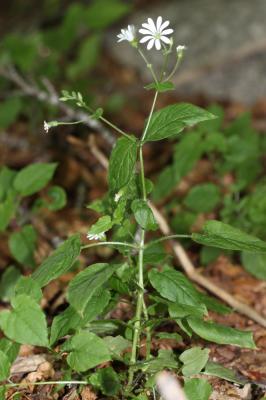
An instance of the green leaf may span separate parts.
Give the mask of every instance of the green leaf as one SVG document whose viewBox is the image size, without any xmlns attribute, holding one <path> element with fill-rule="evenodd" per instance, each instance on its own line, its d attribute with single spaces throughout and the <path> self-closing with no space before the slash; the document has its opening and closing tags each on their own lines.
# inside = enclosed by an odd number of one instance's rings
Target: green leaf
<svg viewBox="0 0 266 400">
<path fill-rule="evenodd" d="M 20 262 L 22 265 L 27 266 L 33 268 L 36 264 L 34 258 L 34 251 L 36 247 L 37 241 L 37 233 L 32 225 L 24 225 L 21 230 L 10 235 L 8 243 L 10 251 L 16 261 Z"/>
<path fill-rule="evenodd" d="M 206 222 L 203 227 L 203 233 L 192 233 L 192 239 L 196 242 L 205 245 L 231 250 L 244 250 L 252 252 L 257 252 L 266 253 L 266 242 L 263 241 L 251 235 L 245 233 L 240 230 L 229 225 L 216 220 L 212 220 Z"/>
<path fill-rule="evenodd" d="M 18 115 L 22 109 L 22 102 L 20 98 L 18 97 L 11 97 L 6 100 L 1 102 L 0 111 L 0 128 L 4 129 L 9 127 L 16 119 Z"/>
<path fill-rule="evenodd" d="M 41 346 L 48 347 L 47 327 L 45 317 L 45 316 L 40 307 L 31 297 L 24 295 L 20 295 L 12 299 L 12 303 L 13 311 L 2 311 L 0 314 L 0 325 L 6 336 L 12 340 L 22 344 L 27 344 L 35 346 Z"/>
<path fill-rule="evenodd" d="M 111 229 L 113 224 L 111 219 L 110 216 L 104 216 L 100 218 L 99 218 L 96 223 L 92 225 L 88 232 L 88 235 L 97 236 L 101 236 L 102 239 L 104 236 L 103 234 L 107 231 Z"/>
<path fill-rule="evenodd" d="M 12 170 L 5 166 L 1 168 L 0 175 L 0 202 L 4 201 L 11 187 L 12 187 L 13 181 L 16 175 L 16 171 Z"/>
<path fill-rule="evenodd" d="M 207 309 L 215 312 L 222 315 L 232 312 L 232 309 L 214 298 L 214 297 L 206 295 L 207 294 L 202 293 L 200 294 L 202 303 L 207 307 Z"/>
<path fill-rule="evenodd" d="M 68 300 L 71 305 L 79 312 L 83 313 L 90 300 L 97 290 L 103 286 L 110 278 L 116 270 L 120 265 L 110 265 L 106 263 L 98 263 L 90 266 L 83 271 L 78 274 L 71 282 L 68 289 Z"/>
<path fill-rule="evenodd" d="M 1 300 L 5 301 L 5 302 L 10 300 L 14 294 L 14 292 L 16 284 L 21 276 L 21 274 L 19 270 L 14 266 L 8 266 L 10 267 L 6 268 L 1 277 L 0 282 L 0 296 Z"/>
<path fill-rule="evenodd" d="M 65 273 L 70 269 L 80 253 L 81 243 L 79 234 L 75 234 L 68 239 L 62 244 L 45 260 L 43 262 L 37 270 L 33 273 L 32 278 L 42 287 L 48 284 L 50 281 L 55 279 L 61 275 Z"/>
<path fill-rule="evenodd" d="M 112 151 L 110 159 L 108 179 L 109 181 L 110 190 L 113 192 L 117 192 L 129 182 L 134 172 L 137 156 L 137 143 L 134 137 L 132 136 L 133 141 L 126 137 L 118 139 L 113 150 Z"/>
<path fill-rule="evenodd" d="M 59 339 L 67 334 L 73 330 L 75 330 L 81 326 L 82 322 L 82 318 L 78 312 L 72 307 L 70 306 L 67 308 L 61 313 L 54 318 L 52 324 L 51 329 L 50 344 L 51 346 Z"/>
<path fill-rule="evenodd" d="M 0 381 L 6 380 L 9 377 L 11 364 L 7 356 L 4 352 L 0 350 Z"/>
<path fill-rule="evenodd" d="M 15 361 L 15 360 L 19 352 L 20 346 L 19 344 L 11 341 L 6 338 L 2 338 L 1 340 L 0 338 L 0 349 L 8 358 L 11 364 L 12 363 Z"/>
<path fill-rule="evenodd" d="M 69 348 L 70 353 L 67 357 L 67 362 L 71 368 L 78 372 L 83 372 L 95 367 L 98 365 L 111 359 L 109 351 L 107 346 L 103 339 L 100 338 L 93 333 L 89 332 L 80 332 L 74 336 L 69 340 L 65 343 L 64 350 L 68 351 Z"/>
<path fill-rule="evenodd" d="M 145 86 L 145 89 L 149 90 L 153 89 L 161 93 L 168 91 L 173 90 L 175 89 L 175 85 L 172 82 L 168 81 L 166 82 L 154 82 L 150 84 Z"/>
<path fill-rule="evenodd" d="M 26 167 L 19 171 L 15 178 L 14 183 L 14 188 L 18 191 L 20 195 L 25 196 L 31 195 L 39 191 L 48 184 L 48 183 L 52 178 L 54 174 L 57 164 L 55 163 L 35 163 Z"/>
<path fill-rule="evenodd" d="M 159 332 L 156 334 L 156 338 L 157 337 L 160 339 L 174 340 L 178 342 L 182 342 L 183 339 L 182 336 L 175 332 L 174 333 L 164 332 Z"/>
<path fill-rule="evenodd" d="M 4 47 L 6 51 L 11 62 L 20 68 L 24 72 L 31 72 L 34 65 L 38 57 L 38 51 L 41 46 L 40 40 L 40 36 L 38 33 L 26 34 L 22 35 L 19 33 L 14 33 L 6 35 L 4 42 Z"/>
<path fill-rule="evenodd" d="M 219 364 L 214 362 L 208 361 L 203 372 L 201 373 L 208 375 L 215 376 L 225 380 L 239 384 L 241 384 L 245 383 L 245 379 L 238 379 L 236 375 L 235 371 L 234 371 Z"/>
<path fill-rule="evenodd" d="M 199 293 L 194 287 L 190 281 L 180 272 L 173 269 L 167 269 L 161 272 L 153 269 L 149 273 L 149 279 L 153 287 L 159 292 L 161 296 L 171 301 L 186 305 L 197 306 L 201 303 Z"/>
<path fill-rule="evenodd" d="M 189 132 L 181 138 L 180 137 L 180 141 L 175 145 L 174 150 L 174 160 L 173 165 L 166 167 L 159 175 L 156 186 L 154 191 L 153 196 L 155 200 L 159 200 L 166 197 L 177 185 L 184 176 L 189 172 L 190 172 L 200 158 L 202 154 L 202 136 L 197 132 Z"/>
<path fill-rule="evenodd" d="M 95 373 L 90 376 L 89 381 L 92 385 L 93 386 L 100 390 L 104 395 L 111 396 L 116 396 L 119 392 L 121 388 L 121 386 L 118 375 L 117 374 L 112 367 L 108 367 L 106 368 L 100 369 Z"/>
<path fill-rule="evenodd" d="M 102 36 L 99 34 L 94 34 L 89 36 L 84 40 L 82 41 L 80 46 L 78 50 L 78 55 L 76 60 L 67 67 L 67 74 L 70 79 L 75 79 L 79 77 L 79 75 L 83 74 L 90 71 L 96 64 L 98 60 L 99 55 L 102 41 Z"/>
<path fill-rule="evenodd" d="M 105 341 L 108 347 L 110 353 L 114 359 L 120 359 L 121 357 L 121 353 L 126 349 L 131 347 L 131 342 L 119 335 L 119 336 L 112 337 L 114 336 L 108 336 L 104 337 L 104 341 Z"/>
<path fill-rule="evenodd" d="M 207 400 L 209 399 L 212 392 L 212 388 L 208 381 L 204 379 L 194 378 L 192 379 L 186 379 L 185 382 L 184 390 L 187 397 L 187 400 Z"/>
<path fill-rule="evenodd" d="M 207 314 L 207 310 L 205 306 L 202 301 L 202 304 L 199 303 L 197 306 L 193 306 L 185 304 L 179 304 L 175 303 L 169 304 L 169 315 L 173 318 L 182 318 L 190 316 L 201 317 L 202 317 Z"/>
<path fill-rule="evenodd" d="M 32 298 L 38 303 L 39 303 L 42 298 L 42 292 L 40 287 L 37 282 L 30 277 L 28 277 L 22 276 L 17 282 L 15 287 L 14 292 L 16 296 L 24 294 Z"/>
<path fill-rule="evenodd" d="M 16 209 L 16 203 L 14 194 L 12 192 L 8 193 L 7 198 L 1 203 L 0 204 L 0 232 L 5 231 L 11 220 L 14 216 Z"/>
<path fill-rule="evenodd" d="M 131 208 L 134 214 L 135 218 L 137 222 L 143 229 L 148 230 L 154 230 L 158 229 L 158 226 L 156 221 L 153 215 L 152 211 L 148 205 L 147 202 L 141 199 L 136 199 L 131 203 Z"/>
<path fill-rule="evenodd" d="M 241 256 L 241 260 L 244 268 L 251 274 L 257 278 L 266 280 L 266 254 L 256 254 L 249 252 L 242 252 Z"/>
<path fill-rule="evenodd" d="M 199 347 L 194 347 L 185 351 L 180 355 L 179 360 L 184 364 L 182 368 L 182 372 L 184 376 L 190 376 L 196 374 L 198 374 L 205 366 L 208 360 L 210 350 L 208 349 L 202 349 Z"/>
<path fill-rule="evenodd" d="M 190 127 L 202 121 L 217 118 L 209 112 L 191 104 L 183 103 L 179 104 L 174 104 L 166 107 L 159 111 L 155 112 L 151 120 L 145 140 L 145 142 L 150 141 L 155 141 L 167 138 L 168 137 L 175 137 L 186 127 Z"/>
<path fill-rule="evenodd" d="M 104 290 L 101 286 L 101 288 L 97 290 L 88 302 L 84 311 L 83 314 L 82 326 L 86 325 L 87 323 L 92 321 L 104 311 L 108 304 L 111 298 L 111 294 L 108 290 Z"/>
<path fill-rule="evenodd" d="M 139 368 L 142 370 L 147 373 L 152 374 L 156 373 L 163 370 L 164 368 L 173 369 L 177 369 L 179 365 L 172 350 L 159 350 L 158 355 L 159 356 L 150 359 L 143 362 L 143 366 L 141 367 L 141 363 L 139 363 L 141 368 Z"/>
<path fill-rule="evenodd" d="M 204 339 L 215 343 L 222 344 L 229 344 L 233 345 L 247 348 L 256 349 L 256 346 L 253 340 L 253 336 L 252 332 L 247 332 L 236 329 L 222 325 L 211 322 L 205 321 L 199 318 L 190 318 L 187 319 L 189 325 L 194 332 L 199 336 Z"/>
<path fill-rule="evenodd" d="M 204 184 L 200 184 L 193 187 L 186 196 L 184 200 L 184 204 L 193 211 L 201 213 L 211 212 L 218 204 L 220 200 L 220 192 L 219 187 L 211 183 L 206 183 Z"/>
</svg>

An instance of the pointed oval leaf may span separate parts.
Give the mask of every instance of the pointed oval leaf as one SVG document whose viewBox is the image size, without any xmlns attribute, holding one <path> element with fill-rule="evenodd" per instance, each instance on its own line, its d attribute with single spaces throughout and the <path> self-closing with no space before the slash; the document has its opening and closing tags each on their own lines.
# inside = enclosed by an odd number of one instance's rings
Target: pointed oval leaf
<svg viewBox="0 0 266 400">
<path fill-rule="evenodd" d="M 233 250 L 244 250 L 252 252 L 266 253 L 266 242 L 259 239 L 227 224 L 215 220 L 211 220 L 206 222 L 203 227 L 203 233 L 192 233 L 192 239 L 196 242 L 208 246 L 216 247 L 224 249 Z"/>
<path fill-rule="evenodd" d="M 92 297 L 100 287 L 101 289 L 105 283 L 106 283 L 115 271 L 121 265 L 110 265 L 106 263 L 98 263 L 90 266 L 83 271 L 78 274 L 71 282 L 68 289 L 68 295 L 67 295 L 69 303 L 78 311 L 84 314 L 85 309 Z"/>
<path fill-rule="evenodd" d="M 11 253 L 15 259 L 23 265 L 28 266 L 33 268 L 35 265 L 34 254 L 33 254 L 36 246 L 37 240 L 37 234 L 35 230 L 32 225 L 25 225 L 21 230 L 10 235 L 8 243 Z"/>
<path fill-rule="evenodd" d="M 173 269 L 167 269 L 161 272 L 153 269 L 149 273 L 149 279 L 153 287 L 159 292 L 161 296 L 171 301 L 186 305 L 199 306 L 200 302 L 202 304 L 199 293 L 194 287 L 192 283 L 180 272 Z"/>
<path fill-rule="evenodd" d="M 113 150 L 112 151 L 110 159 L 108 178 L 109 182 L 110 189 L 113 193 L 118 191 L 129 182 L 134 172 L 137 156 L 137 144 L 136 140 L 132 136 L 133 140 L 128 139 L 130 138 L 124 137 L 118 139 Z"/>
<path fill-rule="evenodd" d="M 113 224 L 111 219 L 110 216 L 106 215 L 99 218 L 95 224 L 93 224 L 89 230 L 88 234 L 91 235 L 102 235 L 106 232 L 111 229 Z"/>
<path fill-rule="evenodd" d="M 55 279 L 69 270 L 79 255 L 81 246 L 80 238 L 79 234 L 77 234 L 72 236 L 59 246 L 40 266 L 32 275 L 32 278 L 38 283 L 40 287 L 47 285 L 50 281 Z"/>
<path fill-rule="evenodd" d="M 202 349 L 199 347 L 194 347 L 184 351 L 179 357 L 180 361 L 184 364 L 182 368 L 182 371 L 183 375 L 188 376 L 199 373 L 205 366 L 208 360 L 210 350 L 208 349 Z"/>
<path fill-rule="evenodd" d="M 145 140 L 145 142 L 150 141 L 155 141 L 164 139 L 168 137 L 176 137 L 184 128 L 192 126 L 200 122 L 216 118 L 213 114 L 203 109 L 188 103 L 181 103 L 179 104 L 174 104 L 166 107 L 154 113 L 149 126 Z"/>
<path fill-rule="evenodd" d="M 26 196 L 31 195 L 37 192 L 43 188 L 52 178 L 58 163 L 34 163 L 22 169 L 16 176 L 14 182 L 14 187 L 22 196 Z"/>
<path fill-rule="evenodd" d="M 147 202 L 141 199 L 136 199 L 132 202 L 131 207 L 133 212 L 136 220 L 137 222 L 143 229 L 148 230 L 156 230 L 158 227 L 157 223 L 155 219 L 152 211 L 148 205 Z"/>
<path fill-rule="evenodd" d="M 199 336 L 204 339 L 215 343 L 222 344 L 229 344 L 233 345 L 247 348 L 256 349 L 256 346 L 254 342 L 252 332 L 247 332 L 236 329 L 222 325 L 211 322 L 205 321 L 199 318 L 193 318 L 195 317 L 187 319 L 189 325 L 194 332 Z"/>
</svg>

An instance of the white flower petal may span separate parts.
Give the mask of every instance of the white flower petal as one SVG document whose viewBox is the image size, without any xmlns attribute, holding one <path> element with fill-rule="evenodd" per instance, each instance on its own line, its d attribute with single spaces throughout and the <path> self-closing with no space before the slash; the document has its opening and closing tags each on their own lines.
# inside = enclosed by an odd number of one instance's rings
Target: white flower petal
<svg viewBox="0 0 266 400">
<path fill-rule="evenodd" d="M 150 24 L 146 23 L 144 23 L 143 22 L 142 27 L 146 29 L 151 30 L 151 28 Z"/>
<path fill-rule="evenodd" d="M 155 46 L 157 50 L 160 50 L 161 48 L 161 43 L 159 39 L 156 39 L 155 42 Z"/>
<path fill-rule="evenodd" d="M 164 36 L 161 36 L 160 40 L 167 44 L 170 44 L 171 42 L 171 41 L 168 37 Z"/>
<path fill-rule="evenodd" d="M 163 35 L 168 35 L 173 33 L 173 29 L 167 29 L 163 31 L 160 33 Z"/>
<path fill-rule="evenodd" d="M 152 32 L 156 32 L 156 27 L 154 22 L 153 19 L 149 18 L 148 19 L 149 29 L 153 30 L 152 31 Z"/>
<path fill-rule="evenodd" d="M 153 34 L 150 30 L 146 29 L 141 29 L 138 31 L 142 34 L 146 34 L 150 35 Z"/>
<path fill-rule="evenodd" d="M 160 31 L 160 28 L 162 24 L 162 18 L 160 15 L 157 19 L 156 25 L 157 31 Z"/>
<path fill-rule="evenodd" d="M 147 46 L 147 50 L 149 50 L 153 47 L 155 40 L 153 37 L 149 42 Z"/>
<path fill-rule="evenodd" d="M 144 43 L 151 39 L 153 39 L 153 36 L 147 36 L 143 37 L 140 41 L 140 43 Z"/>
<path fill-rule="evenodd" d="M 161 33 L 170 23 L 169 21 L 166 21 L 162 23 L 160 27 L 160 28 Z"/>
</svg>

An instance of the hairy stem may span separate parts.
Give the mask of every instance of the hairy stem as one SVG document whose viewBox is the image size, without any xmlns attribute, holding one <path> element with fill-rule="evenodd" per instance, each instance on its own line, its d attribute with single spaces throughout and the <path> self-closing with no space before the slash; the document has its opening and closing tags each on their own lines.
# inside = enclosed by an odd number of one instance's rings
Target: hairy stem
<svg viewBox="0 0 266 400">
<path fill-rule="evenodd" d="M 141 323 L 142 313 L 144 313 L 145 320 L 148 321 L 148 314 L 145 306 L 144 299 L 144 280 L 143 276 L 144 268 L 143 261 L 145 241 L 145 229 L 141 229 L 141 236 L 138 257 L 138 292 L 136 309 L 135 318 L 133 338 L 132 349 L 130 362 L 131 366 L 129 370 L 129 375 L 128 386 L 131 387 L 133 382 L 134 374 L 134 368 L 131 367 L 136 364 L 137 358 L 137 351 L 139 346 L 141 331 Z M 142 136 L 139 151 L 140 170 L 142 189 L 142 196 L 144 201 L 147 201 L 147 196 L 145 182 L 145 175 L 143 155 L 143 148 L 144 140 L 148 130 L 154 110 L 158 94 L 156 90 L 147 123 Z M 148 328 L 147 333 L 147 342 L 148 348 L 146 352 L 148 358 L 150 354 L 150 344 L 151 342 L 150 331 Z"/>
<path fill-rule="evenodd" d="M 155 240 L 151 241 L 145 245 L 145 248 L 147 248 L 155 244 L 160 242 L 174 239 L 179 238 L 191 238 L 191 235 L 187 234 L 172 234 L 174 235 L 165 236 Z"/>
<path fill-rule="evenodd" d="M 139 247 L 140 246 L 129 243 L 121 242 L 96 242 L 98 243 L 93 243 L 86 245 L 82 246 L 81 249 L 82 250 L 89 248 L 100 246 L 121 246 L 128 247 L 136 249 L 139 249 Z"/>
</svg>

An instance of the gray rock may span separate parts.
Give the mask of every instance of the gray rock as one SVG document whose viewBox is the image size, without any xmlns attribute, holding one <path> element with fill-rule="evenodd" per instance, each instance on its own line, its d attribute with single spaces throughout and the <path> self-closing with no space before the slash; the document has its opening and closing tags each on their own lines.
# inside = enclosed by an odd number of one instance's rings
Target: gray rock
<svg viewBox="0 0 266 400">
<path fill-rule="evenodd" d="M 175 44 L 185 44 L 188 48 L 181 66 L 173 81 L 177 84 L 177 89 L 179 94 L 191 95 L 201 93 L 216 99 L 229 99 L 247 103 L 251 103 L 262 97 L 266 97 L 266 0 L 171 0 L 149 8 L 132 16 L 128 22 L 139 26 L 149 17 L 155 18 L 159 15 L 171 21 L 171 27 L 175 29 Z M 126 43 L 116 44 L 113 37 L 109 36 L 108 41 L 113 56 L 120 62 L 134 67 L 142 72 L 144 80 L 148 80 L 148 72 L 141 58 L 136 55 L 136 51 Z M 147 52 L 155 68 L 161 68 L 161 53 L 154 50 Z"/>
</svg>

